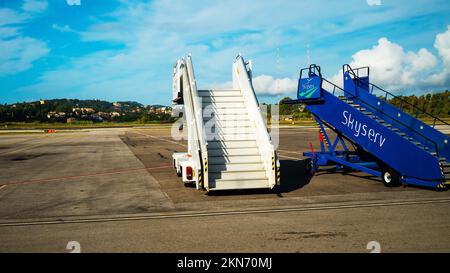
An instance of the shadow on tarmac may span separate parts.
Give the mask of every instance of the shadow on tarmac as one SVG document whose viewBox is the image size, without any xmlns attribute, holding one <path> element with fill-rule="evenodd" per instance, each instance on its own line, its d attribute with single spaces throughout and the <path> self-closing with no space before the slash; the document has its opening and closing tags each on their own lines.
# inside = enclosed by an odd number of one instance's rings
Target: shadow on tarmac
<svg viewBox="0 0 450 273">
<path fill-rule="evenodd" d="M 282 193 L 286 193 L 302 188 L 307 185 L 311 181 L 312 175 L 305 172 L 306 159 L 301 160 L 280 160 L 280 166 L 281 178 L 280 185 L 275 186 L 272 190 L 270 189 L 254 189 L 240 190 L 218 191 L 213 191 L 208 193 L 208 195 L 213 196 L 238 195 L 265 194 L 276 194 L 280 197 L 282 197 Z"/>
</svg>

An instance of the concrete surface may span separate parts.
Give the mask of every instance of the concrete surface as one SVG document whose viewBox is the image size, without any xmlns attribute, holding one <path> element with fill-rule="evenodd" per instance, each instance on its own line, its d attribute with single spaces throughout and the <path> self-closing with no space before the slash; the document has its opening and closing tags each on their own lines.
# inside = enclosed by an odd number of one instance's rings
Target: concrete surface
<svg viewBox="0 0 450 273">
<path fill-rule="evenodd" d="M 447 233 L 450 223 L 450 193 L 411 187 L 385 188 L 379 179 L 360 173 L 345 174 L 324 170 L 312 177 L 304 174 L 301 152 L 309 149 L 310 142 L 317 148 L 317 130 L 312 128 L 281 128 L 279 152 L 281 161 L 282 185 L 274 190 L 262 190 L 219 192 L 209 195 L 183 185 L 171 167 L 171 156 L 174 151 L 186 151 L 185 142 L 172 140 L 169 127 L 150 128 L 96 129 L 76 132 L 38 135 L 10 134 L 0 136 L 0 252 L 66 252 L 67 241 L 79 241 L 84 252 L 138 252 L 142 251 L 197 252 L 209 251 L 218 252 L 248 251 L 255 252 L 367 252 L 366 243 L 374 240 L 380 242 L 383 251 L 402 252 L 450 252 L 450 238 Z"/>
</svg>

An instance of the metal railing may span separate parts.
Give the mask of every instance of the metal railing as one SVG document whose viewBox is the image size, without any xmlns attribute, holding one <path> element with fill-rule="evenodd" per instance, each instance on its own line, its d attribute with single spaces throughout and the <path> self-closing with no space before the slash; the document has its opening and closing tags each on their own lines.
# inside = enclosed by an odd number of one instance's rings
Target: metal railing
<svg viewBox="0 0 450 273">
<path fill-rule="evenodd" d="M 257 143 L 269 182 L 273 187 L 276 183 L 276 171 L 273 167 L 275 160 L 275 149 L 272 143 L 264 120 L 261 115 L 256 95 L 251 82 L 251 69 L 245 62 L 242 56 L 238 55 L 234 64 L 233 65 L 233 81 L 237 81 L 233 85 L 239 86 L 249 118 L 254 129 Z"/>
<path fill-rule="evenodd" d="M 322 78 L 322 88 L 337 97 L 339 97 L 339 96 L 338 92 L 344 96 L 348 93 L 350 99 L 352 97 L 356 97 L 355 95 L 347 91 L 331 82 L 324 78 Z M 383 113 L 385 115 L 392 119 L 395 123 L 399 124 L 404 127 L 409 128 L 419 135 L 425 140 L 429 142 L 434 146 L 436 152 L 438 156 L 439 154 L 438 144 L 433 140 L 407 125 L 399 121 L 390 115 Z M 369 107 L 377 112 L 380 110 L 360 98 L 357 99 Z M 332 91 L 330 91 L 326 88 L 323 87 L 323 83 L 332 87 Z"/>
<path fill-rule="evenodd" d="M 435 127 L 437 121 L 444 125 L 450 126 L 450 124 L 439 118 L 431 114 L 411 103 L 399 96 L 397 96 L 386 90 L 376 85 L 371 83 L 367 83 L 361 80 L 359 74 L 359 70 L 363 69 L 367 69 L 367 77 L 369 74 L 369 67 L 363 67 L 355 69 L 352 69 L 348 63 L 343 66 L 343 72 L 349 72 L 350 75 L 360 83 L 368 88 L 370 94 L 377 96 L 374 92 L 380 92 L 381 94 L 380 98 L 386 102 L 396 107 L 396 106 L 389 102 L 389 96 L 399 101 L 400 103 L 399 110 L 403 111 L 405 105 L 407 105 L 413 109 L 415 113 L 415 118 L 418 118 L 419 115 L 422 114 L 428 117 L 432 118 L 433 122 L 432 123 L 432 127 Z"/>
<path fill-rule="evenodd" d="M 193 150 L 188 152 L 190 153 L 198 165 L 197 168 L 201 170 L 203 175 L 202 178 L 204 183 L 201 187 L 208 187 L 208 179 L 207 162 L 208 158 L 206 133 L 203 124 L 203 111 L 201 103 L 201 99 L 198 93 L 191 56 L 188 56 L 185 63 L 183 78 L 184 94 L 183 94 L 185 106 L 186 118 L 189 127 L 188 130 L 189 137 L 188 138 L 188 148 Z"/>
</svg>

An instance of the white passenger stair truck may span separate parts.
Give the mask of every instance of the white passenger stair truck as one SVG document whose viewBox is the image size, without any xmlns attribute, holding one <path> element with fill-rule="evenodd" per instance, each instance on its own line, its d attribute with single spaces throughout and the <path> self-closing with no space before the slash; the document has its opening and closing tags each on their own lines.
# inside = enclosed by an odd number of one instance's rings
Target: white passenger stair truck
<svg viewBox="0 0 450 273">
<path fill-rule="evenodd" d="M 183 130 L 187 130 L 188 149 L 187 153 L 173 153 L 173 166 L 185 184 L 195 184 L 196 188 L 208 191 L 263 188 L 272 189 L 280 180 L 279 162 L 265 122 L 260 112 L 259 105 L 252 84 L 250 62 L 246 62 L 239 54 L 232 67 L 233 85 L 232 89 L 215 89 L 197 90 L 197 86 L 191 56 L 178 60 L 174 66 L 173 83 L 173 108 L 177 109 L 174 115 L 178 117 L 182 116 L 184 120 Z"/>
</svg>

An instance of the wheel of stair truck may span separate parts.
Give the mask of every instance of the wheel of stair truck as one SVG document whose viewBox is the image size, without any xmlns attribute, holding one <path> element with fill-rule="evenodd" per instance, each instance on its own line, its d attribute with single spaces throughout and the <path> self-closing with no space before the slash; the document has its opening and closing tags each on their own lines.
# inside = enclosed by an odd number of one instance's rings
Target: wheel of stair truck
<svg viewBox="0 0 450 273">
<path fill-rule="evenodd" d="M 396 187 L 401 185 L 400 178 L 400 176 L 396 171 L 389 167 L 384 167 L 382 170 L 382 178 L 383 184 L 387 187 Z"/>
<path fill-rule="evenodd" d="M 342 169 L 344 174 L 351 173 L 353 170 L 354 172 L 354 169 L 348 166 L 344 165 L 343 164 Z M 345 160 L 349 162 L 350 160 L 350 155 L 348 152 L 345 156 Z"/>
<path fill-rule="evenodd" d="M 308 174 L 313 174 L 314 172 L 314 162 L 311 158 L 307 158 L 306 160 L 305 158 L 305 173 Z"/>
</svg>

